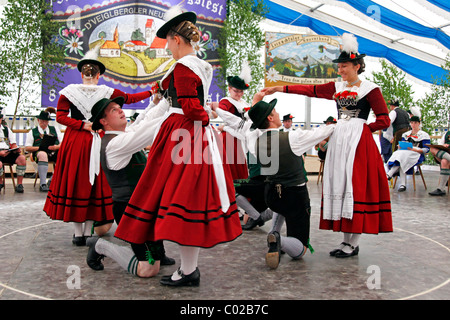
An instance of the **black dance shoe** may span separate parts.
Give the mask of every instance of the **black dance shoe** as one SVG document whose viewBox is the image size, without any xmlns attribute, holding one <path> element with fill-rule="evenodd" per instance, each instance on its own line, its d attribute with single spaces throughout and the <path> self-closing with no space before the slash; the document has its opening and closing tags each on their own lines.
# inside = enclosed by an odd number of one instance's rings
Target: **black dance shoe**
<svg viewBox="0 0 450 320">
<path fill-rule="evenodd" d="M 72 243 L 77 246 L 85 246 L 86 244 L 86 240 L 85 236 L 77 236 L 73 235 Z"/>
<path fill-rule="evenodd" d="M 350 244 L 346 244 L 352 248 L 352 252 L 351 253 L 347 253 L 341 250 L 338 251 L 335 255 L 336 258 L 344 258 L 351 257 L 357 255 L 358 255 L 359 251 L 359 246 L 356 247 L 356 248 L 350 245 Z"/>
<path fill-rule="evenodd" d="M 97 253 L 95 249 L 95 246 L 99 238 L 97 237 L 89 237 L 87 241 L 86 240 L 86 244 L 89 248 L 87 256 L 86 261 L 89 267 L 94 270 L 99 271 L 104 269 L 104 266 L 101 261 L 105 256 Z"/>
<path fill-rule="evenodd" d="M 431 192 L 429 192 L 429 195 L 434 196 L 442 196 L 446 195 L 446 192 L 441 190 L 441 188 L 440 190 L 439 188 Z"/>
<path fill-rule="evenodd" d="M 402 192 L 406 191 L 406 186 L 405 185 L 401 185 L 398 189 L 398 192 Z"/>
<path fill-rule="evenodd" d="M 164 254 L 160 261 L 160 265 L 173 265 L 175 264 L 175 260 L 172 258 L 168 257 Z"/>
<path fill-rule="evenodd" d="M 242 229 L 245 230 L 251 230 L 257 226 L 263 226 L 265 222 L 263 220 L 261 216 L 259 218 L 255 220 L 251 218 L 249 218 L 246 224 L 242 226 Z"/>
<path fill-rule="evenodd" d="M 337 252 L 338 254 L 338 252 L 342 250 L 340 249 L 335 249 L 329 252 L 330 256 L 335 256 Z M 342 243 L 340 244 L 345 246 L 350 244 L 343 242 L 342 242 Z"/>
<path fill-rule="evenodd" d="M 197 267 L 195 271 L 188 275 L 184 275 L 183 271 L 179 268 L 178 268 L 177 272 L 182 277 L 178 280 L 172 280 L 172 276 L 163 276 L 160 282 L 163 286 L 164 285 L 175 287 L 186 286 L 199 286 L 200 282 L 200 273 L 198 268 Z"/>
<path fill-rule="evenodd" d="M 269 233 L 267 237 L 267 243 L 269 248 L 268 252 L 265 257 L 266 263 L 270 268 L 275 269 L 278 267 L 280 259 L 281 251 L 281 245 L 280 234 L 276 231 L 272 231 L 274 232 Z"/>
</svg>

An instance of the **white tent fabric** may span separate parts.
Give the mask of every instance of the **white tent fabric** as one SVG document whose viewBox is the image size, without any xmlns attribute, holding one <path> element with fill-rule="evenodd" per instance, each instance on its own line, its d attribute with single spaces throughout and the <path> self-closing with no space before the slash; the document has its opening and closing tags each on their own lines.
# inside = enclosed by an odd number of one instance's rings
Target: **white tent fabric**
<svg viewBox="0 0 450 320">
<path fill-rule="evenodd" d="M 358 39 L 360 51 L 372 57 L 385 58 L 410 75 L 422 81 L 431 83 L 436 79 L 447 77 L 447 73 L 442 68 L 449 53 L 450 43 L 450 13 L 448 9 L 448 1 L 440 0 L 415 0 L 406 2 L 397 0 L 272 0 L 264 0 L 270 11 L 265 18 L 291 26 L 307 27 L 318 34 L 329 35 L 341 35 L 345 32 L 353 33 Z"/>
</svg>

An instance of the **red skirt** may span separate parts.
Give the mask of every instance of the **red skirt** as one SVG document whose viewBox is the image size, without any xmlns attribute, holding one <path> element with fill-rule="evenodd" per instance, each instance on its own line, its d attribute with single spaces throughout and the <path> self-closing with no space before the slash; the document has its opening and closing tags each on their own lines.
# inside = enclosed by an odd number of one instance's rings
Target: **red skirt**
<svg viewBox="0 0 450 320">
<path fill-rule="evenodd" d="M 208 248 L 220 243 L 231 241 L 238 237 L 242 232 L 235 197 L 235 191 L 229 168 L 224 165 L 227 190 L 230 201 L 230 207 L 226 213 L 222 211 L 212 163 L 204 160 L 210 157 L 207 140 L 202 138 L 206 128 L 195 126 L 193 122 L 183 115 L 179 114 L 172 114 L 163 123 L 149 153 L 147 165 L 131 198 L 114 236 L 130 243 L 143 243 L 147 241 L 168 240 L 183 245 Z M 176 135 L 182 134 L 181 139 Z"/>
<path fill-rule="evenodd" d="M 242 145 L 240 140 L 234 137 L 230 134 L 226 132 L 222 132 L 221 137 L 222 137 L 223 151 L 223 162 L 229 166 L 233 180 L 242 179 L 248 179 L 248 169 L 246 160 L 246 156 L 243 150 Z"/>
<path fill-rule="evenodd" d="M 357 147 L 354 160 L 352 180 L 354 205 L 353 218 L 351 219 L 342 218 L 341 220 L 324 220 L 321 212 L 319 228 L 329 230 L 346 232 L 347 233 L 360 233 L 377 234 L 381 232 L 392 232 L 393 230 L 389 187 L 382 159 L 373 137 L 372 133 L 367 125 L 364 125 L 360 141 Z"/>
<path fill-rule="evenodd" d="M 113 220 L 112 205 L 112 192 L 101 168 L 99 174 L 95 179 L 94 186 L 89 183 L 89 169 L 90 151 L 93 137 L 91 133 L 84 130 L 80 131 L 67 127 L 61 146 L 59 150 L 55 169 L 44 206 L 44 210 L 49 217 L 54 220 L 61 220 L 65 222 L 84 222 L 88 220 L 98 221 Z"/>
</svg>

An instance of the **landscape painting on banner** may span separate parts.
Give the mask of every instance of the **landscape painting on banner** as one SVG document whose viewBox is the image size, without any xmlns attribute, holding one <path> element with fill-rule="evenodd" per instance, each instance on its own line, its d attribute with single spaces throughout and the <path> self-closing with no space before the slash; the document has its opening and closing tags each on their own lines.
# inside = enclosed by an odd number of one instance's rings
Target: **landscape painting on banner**
<svg viewBox="0 0 450 320">
<path fill-rule="evenodd" d="M 265 61 L 265 86 L 274 86 L 298 84 L 321 84 L 333 81 L 337 81 L 338 77 L 337 70 L 337 64 L 332 62 L 332 60 L 338 58 L 341 48 L 341 38 L 334 36 L 313 35 L 291 34 L 284 33 L 266 32 Z"/>
<path fill-rule="evenodd" d="M 62 88 L 73 83 L 81 83 L 80 73 L 76 67 L 78 63 L 90 49 L 97 48 L 99 53 L 98 59 L 106 66 L 106 71 L 98 83 L 129 93 L 133 93 L 148 90 L 152 82 L 160 79 L 175 61 L 167 48 L 167 40 L 156 37 L 156 32 L 164 23 L 164 14 L 171 7 L 180 3 L 180 0 L 168 0 L 162 1 L 144 0 L 53 0 L 54 19 L 60 23 L 59 33 L 52 40 L 65 48 L 65 62 L 69 69 L 64 75 Z M 181 6 L 187 11 L 194 11 L 197 15 L 197 25 L 201 33 L 201 40 L 194 48 L 198 57 L 205 60 L 211 64 L 215 70 L 210 92 L 211 101 L 217 101 L 221 99 L 223 92 L 216 83 L 217 70 L 219 66 L 218 47 L 218 39 L 226 14 L 226 0 L 184 0 Z M 47 95 L 43 89 L 42 100 L 42 107 L 56 106 L 60 95 L 54 90 Z M 123 106 L 130 109 L 143 109 L 149 104 L 149 98 L 139 103 Z"/>
</svg>

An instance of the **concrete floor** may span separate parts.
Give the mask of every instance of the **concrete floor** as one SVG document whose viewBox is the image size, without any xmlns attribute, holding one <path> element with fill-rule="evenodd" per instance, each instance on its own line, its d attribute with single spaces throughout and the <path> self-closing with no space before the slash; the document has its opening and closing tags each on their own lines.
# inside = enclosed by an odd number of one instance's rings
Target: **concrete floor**
<svg viewBox="0 0 450 320">
<path fill-rule="evenodd" d="M 346 259 L 335 259 L 327 253 L 342 241 L 342 234 L 318 229 L 321 186 L 316 184 L 316 176 L 309 176 L 309 190 L 312 204 L 311 243 L 316 252 L 312 254 L 308 252 L 302 260 L 295 261 L 283 254 L 279 268 L 272 270 L 265 265 L 266 233 L 270 226 L 270 221 L 260 228 L 245 232 L 235 241 L 208 249 L 201 249 L 199 264 L 201 283 L 197 288 L 170 288 L 160 285 L 159 281 L 162 275 L 170 274 L 180 265 L 177 245 L 169 242 L 165 243 L 167 254 L 177 260 L 176 266 L 164 266 L 155 278 L 145 279 L 132 276 L 123 270 L 109 257 L 104 260 L 105 270 L 98 272 L 91 270 L 85 263 L 87 247 L 77 247 L 71 244 L 73 229 L 71 224 L 49 220 L 42 210 L 46 194 L 33 187 L 34 179 L 25 178 L 25 193 L 17 194 L 12 190 L 11 181 L 7 181 L 6 194 L 0 193 L 0 300 L 39 300 L 44 299 L 67 300 L 293 300 L 392 300 L 400 299 L 445 300 L 450 299 L 450 245 L 449 228 L 450 224 L 449 195 L 437 198 L 429 196 L 427 192 L 434 190 L 438 179 L 438 172 L 424 171 L 429 190 L 425 190 L 420 177 L 416 177 L 417 191 L 413 190 L 411 177 L 408 177 L 408 191 L 401 193 L 391 189 L 394 229 L 394 233 L 375 235 L 362 235 L 359 255 Z M 105 238 L 119 243 L 111 231 Z"/>
</svg>

